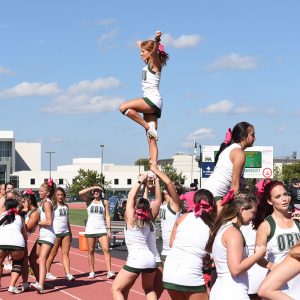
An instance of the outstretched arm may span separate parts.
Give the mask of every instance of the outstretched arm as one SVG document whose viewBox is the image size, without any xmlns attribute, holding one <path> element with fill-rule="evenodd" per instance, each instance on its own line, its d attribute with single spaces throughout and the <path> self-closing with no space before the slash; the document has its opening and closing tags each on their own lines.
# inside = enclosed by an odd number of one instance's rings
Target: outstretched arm
<svg viewBox="0 0 300 300">
<path fill-rule="evenodd" d="M 155 220 L 159 213 L 160 206 L 162 201 L 162 198 L 160 186 L 160 182 L 159 178 L 156 177 L 155 180 L 155 198 L 151 203 L 151 211 L 153 219 Z"/>
<path fill-rule="evenodd" d="M 156 35 L 154 41 L 154 46 L 151 52 L 151 59 L 153 66 L 154 72 L 156 68 L 158 72 L 159 71 L 161 71 L 161 64 L 158 53 L 159 48 L 159 44 L 162 34 L 162 32 L 158 31 L 156 31 Z"/>
<path fill-rule="evenodd" d="M 178 195 L 174 185 L 170 178 L 164 173 L 159 170 L 157 166 L 152 164 L 150 160 L 150 169 L 164 184 L 169 194 L 172 199 L 173 203 L 180 209 L 181 201 L 179 195 Z"/>
<path fill-rule="evenodd" d="M 128 195 L 128 199 L 126 205 L 126 221 L 130 224 L 132 224 L 134 219 L 135 207 L 136 200 L 142 184 L 144 183 L 147 177 L 147 175 L 145 174 L 140 174 L 138 177 L 138 182 L 135 183 L 130 191 Z"/>
</svg>

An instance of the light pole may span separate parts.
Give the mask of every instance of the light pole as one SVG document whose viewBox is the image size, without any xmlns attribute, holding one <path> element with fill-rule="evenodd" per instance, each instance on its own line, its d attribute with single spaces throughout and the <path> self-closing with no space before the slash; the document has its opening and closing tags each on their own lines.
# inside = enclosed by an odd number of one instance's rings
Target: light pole
<svg viewBox="0 0 300 300">
<path fill-rule="evenodd" d="M 101 183 L 104 183 L 103 170 L 103 154 L 104 144 L 100 144 L 101 152 L 101 172 L 102 180 L 103 182 Z"/>
<path fill-rule="evenodd" d="M 50 171 L 49 178 L 50 179 L 51 178 L 51 174 L 52 160 L 52 154 L 56 153 L 53 151 L 47 151 L 46 154 L 49 154 L 49 171 L 50 169 L 49 173 Z"/>
</svg>

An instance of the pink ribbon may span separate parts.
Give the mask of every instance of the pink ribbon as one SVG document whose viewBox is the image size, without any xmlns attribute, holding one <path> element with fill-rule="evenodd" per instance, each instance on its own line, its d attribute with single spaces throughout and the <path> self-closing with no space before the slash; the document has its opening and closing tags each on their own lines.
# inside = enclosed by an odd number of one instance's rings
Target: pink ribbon
<svg viewBox="0 0 300 300">
<path fill-rule="evenodd" d="M 158 49 L 159 52 L 164 52 L 164 46 L 161 44 L 159 44 Z"/>
<path fill-rule="evenodd" d="M 223 206 L 231 202 L 234 198 L 234 190 L 232 189 L 230 189 L 228 193 L 223 197 L 221 204 Z"/>
<path fill-rule="evenodd" d="M 47 185 L 50 187 L 52 187 L 53 183 L 53 179 L 51 178 L 49 179 L 48 180 Z"/>
<path fill-rule="evenodd" d="M 33 193 L 32 189 L 28 189 L 24 191 L 23 194 L 24 195 L 34 195 L 34 191 Z"/>
<path fill-rule="evenodd" d="M 271 181 L 269 180 L 262 179 L 258 182 L 257 183 L 256 185 L 255 185 L 257 189 L 256 194 L 257 197 L 261 197 L 263 195 L 265 186 Z"/>
<path fill-rule="evenodd" d="M 225 139 L 224 143 L 228 145 L 231 141 L 232 139 L 232 133 L 231 128 L 229 128 L 226 133 L 225 138 Z"/>
<path fill-rule="evenodd" d="M 197 217 L 201 216 L 203 211 L 208 212 L 208 213 L 212 211 L 213 208 L 212 207 L 206 200 L 202 199 L 201 201 L 195 204 L 194 211 L 195 216 Z"/>
<path fill-rule="evenodd" d="M 16 214 L 14 215 L 18 214 L 18 210 L 15 208 L 11 208 L 13 209 L 9 209 L 6 213 L 8 215 L 9 215 Z"/>
<path fill-rule="evenodd" d="M 149 212 L 147 211 L 145 211 L 141 209 L 136 209 L 135 212 L 135 217 L 140 220 L 148 220 L 150 219 Z"/>
</svg>

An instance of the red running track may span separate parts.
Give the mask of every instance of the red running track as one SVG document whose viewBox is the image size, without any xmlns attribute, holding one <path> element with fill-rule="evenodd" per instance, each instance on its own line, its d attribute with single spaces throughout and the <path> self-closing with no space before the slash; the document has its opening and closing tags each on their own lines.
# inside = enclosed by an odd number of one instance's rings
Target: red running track
<svg viewBox="0 0 300 300">
<path fill-rule="evenodd" d="M 66 280 L 61 261 L 61 255 L 60 250 L 50 271 L 58 277 L 57 280 L 51 281 L 47 280 L 45 286 L 45 293 L 40 295 L 35 291 L 30 291 L 23 293 L 13 295 L 7 292 L 10 276 L 5 270 L 1 280 L 0 295 L 0 300 L 30 300 L 34 299 L 53 300 L 85 300 L 98 299 L 105 300 L 112 299 L 111 290 L 111 285 L 113 280 L 107 280 L 103 255 L 95 253 L 95 260 L 96 278 L 92 279 L 87 278 L 89 271 L 87 257 L 87 252 L 72 247 L 70 251 L 71 271 L 76 278 L 76 280 L 71 282 Z M 140 277 L 139 277 L 129 293 L 129 299 L 136 300 L 145 299 L 145 296 L 143 292 Z M 113 271 L 119 271 L 123 266 L 125 262 L 123 260 L 117 259 L 112 257 L 112 267 Z M 72 225 L 73 238 L 79 238 L 79 231 L 84 231 L 84 227 Z M 28 242 L 30 250 L 37 237 L 37 233 L 30 235 Z M 165 291 L 160 299 L 165 300 L 170 299 L 166 291 Z M 30 275 L 29 281 L 34 282 L 35 278 Z"/>
</svg>

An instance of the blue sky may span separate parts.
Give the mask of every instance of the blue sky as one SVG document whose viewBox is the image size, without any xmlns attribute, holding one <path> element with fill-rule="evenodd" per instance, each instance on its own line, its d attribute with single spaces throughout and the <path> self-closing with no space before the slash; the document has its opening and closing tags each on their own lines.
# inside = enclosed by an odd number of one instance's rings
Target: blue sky
<svg viewBox="0 0 300 300">
<path fill-rule="evenodd" d="M 13 130 L 17 141 L 42 142 L 42 163 L 46 168 L 49 159 L 45 151 L 55 151 L 52 160 L 53 166 L 71 163 L 72 158 L 85 157 L 100 157 L 100 144 L 104 144 L 104 161 L 120 164 L 133 164 L 136 159 L 147 156 L 148 152 L 143 129 L 119 113 L 118 108 L 120 102 L 142 96 L 140 79 L 143 63 L 135 46 L 135 41 L 151 38 L 159 28 L 163 33 L 163 43 L 171 58 L 163 71 L 161 81 L 161 91 L 164 101 L 164 107 L 159 124 L 159 158 L 169 158 L 177 151 L 190 152 L 194 139 L 204 145 L 218 145 L 223 141 L 227 128 L 240 121 L 248 121 L 256 127 L 256 146 L 274 146 L 274 155 L 278 157 L 290 155 L 294 151 L 300 152 L 300 141 L 298 134 L 300 111 L 299 97 L 300 67 L 299 16 L 300 2 L 296 0 L 276 1 L 242 1 L 238 0 L 216 1 L 191 0 L 187 1 L 145 1 L 53 0 L 2 1 L 0 3 L 0 94 L 1 116 L 0 130 Z"/>
</svg>

